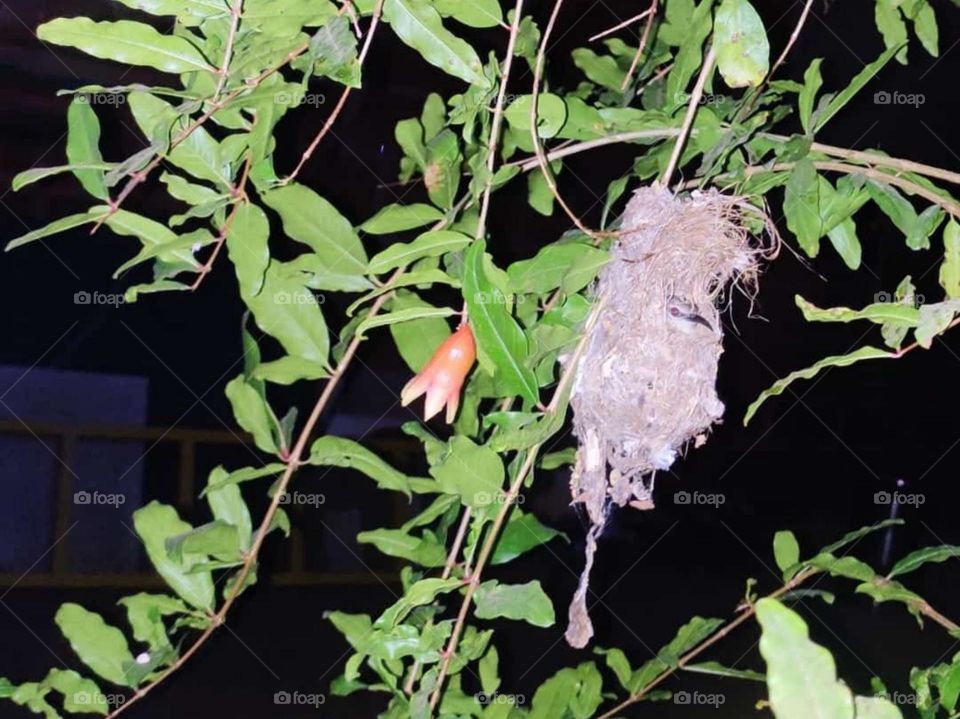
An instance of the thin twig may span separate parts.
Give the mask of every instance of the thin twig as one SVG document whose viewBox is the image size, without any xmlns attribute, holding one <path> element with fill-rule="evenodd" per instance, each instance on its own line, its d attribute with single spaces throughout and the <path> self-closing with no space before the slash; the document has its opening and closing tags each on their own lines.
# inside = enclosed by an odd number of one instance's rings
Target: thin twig
<svg viewBox="0 0 960 719">
<path fill-rule="evenodd" d="M 692 660 L 756 614 L 756 603 L 750 603 L 737 617 L 682 656 L 674 666 L 669 667 L 643 687 L 636 691 L 615 707 L 600 715 L 596 719 L 609 719 L 621 713 L 624 709 L 642 699 L 665 680 L 687 665 Z M 788 582 L 778 589 L 766 597 L 776 599 L 791 591 L 811 577 L 817 574 L 819 570 L 809 568 L 800 572 Z"/>
<path fill-rule="evenodd" d="M 740 119 L 748 113 L 755 103 L 776 72 L 783 63 L 796 42 L 812 8 L 813 0 L 806 0 L 802 13 L 785 47 L 760 84 L 750 94 L 742 107 L 736 114 L 736 119 Z"/>
<path fill-rule="evenodd" d="M 646 17 L 653 12 L 652 8 L 648 8 L 648 9 L 628 19 L 623 21 L 612 27 L 598 33 L 588 38 L 588 42 L 593 42 L 616 32 Z"/>
<path fill-rule="evenodd" d="M 270 529 L 278 509 L 295 470 L 301 465 L 302 455 L 320 417 L 351 362 L 363 338 L 355 336 L 348 345 L 337 367 L 328 380 L 286 460 L 284 472 L 277 484 L 273 498 L 258 528 L 255 540 L 245 556 L 243 565 L 234 577 L 231 591 L 218 611 L 210 617 L 211 623 L 179 658 L 149 684 L 139 688 L 106 719 L 114 719 L 184 665 L 225 621 L 227 614 L 241 592 L 248 576 L 256 562 L 265 538 Z M 369 311 L 368 318 L 376 317 L 393 293 L 386 293 L 376 298 Z M 432 226 L 432 230 L 441 230 L 449 224 L 452 214 L 440 220 Z M 405 267 L 399 267 L 387 280 L 388 285 L 407 272 Z M 466 195 L 454 208 L 454 212 L 469 202 L 470 196 Z"/>
<path fill-rule="evenodd" d="M 302 155 L 294 169 L 280 184 L 285 185 L 295 180 L 305 164 L 311 157 L 326 135 L 332 128 L 346 104 L 353 88 L 347 84 L 342 92 L 338 101 L 330 115 Z M 370 47 L 381 16 L 384 0 L 378 0 L 374 10 L 369 29 L 358 57 L 358 64 L 362 66 Z"/>
<path fill-rule="evenodd" d="M 452 545 L 447 558 L 441 578 L 445 580 L 449 578 L 454 568 L 468 529 L 472 515 L 471 507 L 465 507 Z M 414 685 L 417 680 L 422 664 L 422 659 L 417 659 L 412 667 L 403 689 L 407 695 L 412 695 Z M 434 624 L 433 617 L 430 617 L 421 633 L 425 634 Z"/>
<path fill-rule="evenodd" d="M 431 714 L 436 709 L 443 687 L 443 683 L 462 634 L 474 595 L 480 583 L 481 576 L 493 551 L 504 523 L 518 495 L 523 482 L 531 471 L 542 442 L 536 444 L 528 450 L 523 462 L 506 494 L 500 499 L 501 503 L 491 528 L 486 537 L 479 556 L 473 570 L 470 574 L 466 589 L 455 624 L 443 653 L 435 688 L 430 699 Z M 549 414 L 557 411 L 560 399 L 564 394 L 572 381 L 581 356 L 586 346 L 592 325 L 596 322 L 602 308 L 602 300 L 596 303 L 587 322 L 579 342 L 557 385 L 552 399 L 544 414 Z"/>
<path fill-rule="evenodd" d="M 264 71 L 254 79 L 247 82 L 242 86 L 211 102 L 209 108 L 198 118 L 193 121 L 171 140 L 167 154 L 188 138 L 214 115 L 243 93 L 254 88 L 305 52 L 309 47 L 309 42 L 305 42 L 288 53 L 280 63 Z M 97 232 L 104 222 L 118 212 L 122 204 L 139 184 L 143 183 L 154 169 L 158 167 L 167 155 L 158 153 L 144 169 L 131 173 L 130 178 L 116 198 L 109 201 L 109 211 L 101 216 L 90 231 L 91 235 Z"/>
<path fill-rule="evenodd" d="M 885 167 L 916 174 L 960 185 L 960 173 L 913 161 L 861 150 L 854 150 L 817 142 L 813 142 L 810 147 L 811 151 L 866 164 L 877 167 Z M 617 133 L 556 148 L 547 153 L 547 159 L 551 161 L 608 145 L 638 140 L 674 137 L 680 135 L 680 129 L 667 127 Z M 523 172 L 536 168 L 539 163 L 535 156 L 510 162 L 509 165 L 518 165 Z M 763 132 L 757 135 L 772 140 L 786 142 L 790 138 L 775 133 Z M 691 134 L 695 134 L 696 130 L 691 130 Z"/>
<path fill-rule="evenodd" d="M 655 20 L 658 8 L 658 0 L 652 0 L 647 13 L 649 13 L 636 53 L 635 53 L 630 66 L 621 84 L 621 92 L 625 91 L 633 74 L 637 67 L 648 43 L 653 24 Z"/>
<path fill-rule="evenodd" d="M 221 250 L 227 239 L 234 221 L 243 203 L 249 202 L 246 190 L 246 184 L 248 179 L 252 157 L 248 153 L 238 184 L 231 189 L 231 193 L 235 200 L 234 204 L 218 234 L 214 249 L 206 262 L 201 268 L 195 281 L 190 287 L 190 291 L 195 291 L 201 284 L 206 276 L 210 273 Z"/>
<path fill-rule="evenodd" d="M 523 0 L 516 0 L 514 11 L 514 17 L 511 26 L 496 104 L 494 109 L 490 132 L 487 144 L 487 175 L 482 197 L 477 225 L 476 238 L 483 238 L 485 234 L 486 222 L 493 183 L 496 156 L 503 116 L 504 106 L 509 78 L 513 61 L 514 50 L 522 17 Z"/>
<path fill-rule="evenodd" d="M 680 159 L 686 140 L 691 130 L 707 79 L 712 71 L 716 59 L 715 48 L 711 45 L 704 61 L 689 101 L 680 134 L 676 141 L 668 164 L 661 178 L 661 182 L 664 186 L 668 185 Z"/>
<path fill-rule="evenodd" d="M 243 0 L 235 0 L 231 8 L 231 23 L 225 48 L 223 60 L 219 72 L 219 79 L 213 96 L 214 100 L 218 99 L 222 91 L 227 79 L 232 56 L 242 12 Z"/>
<path fill-rule="evenodd" d="M 595 240 L 614 234 L 599 232 L 589 229 L 577 215 L 571 210 L 558 191 L 555 179 L 550 168 L 539 136 L 538 105 L 540 86 L 544 69 L 546 49 L 564 0 L 556 0 L 554 7 L 543 34 L 537 54 L 531 96 L 530 121 L 533 147 L 542 173 L 550 191 L 558 203 L 577 228 Z"/>
</svg>

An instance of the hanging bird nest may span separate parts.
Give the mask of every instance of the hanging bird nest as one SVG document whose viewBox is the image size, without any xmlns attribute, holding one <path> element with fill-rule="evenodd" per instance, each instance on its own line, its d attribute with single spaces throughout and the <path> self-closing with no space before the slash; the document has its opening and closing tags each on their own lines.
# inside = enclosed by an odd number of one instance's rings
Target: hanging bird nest
<svg viewBox="0 0 960 719">
<path fill-rule="evenodd" d="M 709 190 L 680 199 L 664 187 L 639 188 L 626 207 L 619 235 L 594 290 L 597 309 L 577 368 L 571 398 L 579 447 L 571 482 L 572 501 L 583 504 L 591 524 L 587 537 L 586 565 L 570 608 L 567 640 L 574 647 L 584 647 L 593 633 L 585 602 L 596 543 L 611 507 L 629 504 L 640 509 L 653 508 L 653 486 L 657 471 L 668 469 L 689 444 L 703 445 L 712 425 L 722 419 L 724 407 L 715 390 L 723 334 L 719 315 L 726 290 L 734 283 L 752 297 L 762 256 L 772 254 L 777 245 L 762 247 L 752 243 L 744 222 L 746 213 L 763 214 L 739 198 Z"/>
</svg>

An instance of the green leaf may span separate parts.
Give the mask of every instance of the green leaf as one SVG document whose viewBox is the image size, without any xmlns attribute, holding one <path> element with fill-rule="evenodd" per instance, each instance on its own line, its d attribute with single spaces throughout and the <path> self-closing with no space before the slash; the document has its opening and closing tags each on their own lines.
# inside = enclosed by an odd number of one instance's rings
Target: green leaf
<svg viewBox="0 0 960 719">
<path fill-rule="evenodd" d="M 91 223 L 107 214 L 108 208 L 102 206 L 93 208 L 84 213 L 79 213 L 58 219 L 41 228 L 34 230 L 11 241 L 6 246 L 5 251 L 9 251 L 39 239 Z"/>
<path fill-rule="evenodd" d="M 795 235 L 800 246 L 809 257 L 815 257 L 819 250 L 819 240 L 823 233 L 823 229 L 820 217 L 819 192 L 817 173 L 811 160 L 805 159 L 796 163 L 791 173 L 786 187 L 783 207 L 788 227 Z"/>
<path fill-rule="evenodd" d="M 115 627 L 108 625 L 99 614 L 92 612 L 77 604 L 66 603 L 61 605 L 55 616 L 55 622 L 79 658 L 95 673 L 108 681 L 121 686 L 133 686 L 127 675 L 128 668 L 135 663 L 123 633 Z"/>
<path fill-rule="evenodd" d="M 461 233 L 447 230 L 436 230 L 422 233 L 411 243 L 395 243 L 370 259 L 369 270 L 372 274 L 382 274 L 388 271 L 399 267 L 406 266 L 417 260 L 427 257 L 432 257 L 460 250 L 470 244 L 471 238 Z"/>
<path fill-rule="evenodd" d="M 396 203 L 385 206 L 359 227 L 365 232 L 378 235 L 396 233 L 420 227 L 443 219 L 444 213 L 440 210 L 430 205 L 419 203 L 404 205 Z M 371 268 L 376 260 L 375 256 L 371 261 Z"/>
<path fill-rule="evenodd" d="M 813 127 L 813 111 L 817 93 L 823 84 L 820 69 L 823 58 L 815 58 L 804 73 L 804 85 L 798 96 L 798 105 L 801 124 L 806 134 L 811 136 Z"/>
<path fill-rule="evenodd" d="M 358 274 L 331 268 L 325 265 L 322 259 L 314 253 L 306 253 L 289 262 L 284 263 L 279 267 L 284 275 L 296 276 L 310 289 L 318 290 L 352 292 L 363 292 L 371 289 L 374 285 L 362 274 Z"/>
<path fill-rule="evenodd" d="M 177 594 L 191 605 L 200 609 L 213 610 L 214 588 L 210 572 L 190 572 L 195 565 L 206 560 L 202 557 L 184 557 L 184 562 L 175 562 L 168 555 L 165 544 L 167 539 L 191 531 L 192 526 L 180 519 L 173 507 L 153 501 L 133 514 L 135 531 L 143 542 L 148 556 L 157 571 Z"/>
<path fill-rule="evenodd" d="M 409 478 L 386 463 L 375 454 L 356 442 L 342 437 L 326 436 L 316 440 L 311 447 L 309 458 L 311 464 L 321 466 L 334 466 L 352 468 L 365 474 L 376 481 L 377 485 L 383 489 L 401 492 L 410 498 Z"/>
<path fill-rule="evenodd" d="M 776 532 L 773 543 L 774 555 L 777 566 L 784 574 L 786 579 L 787 570 L 795 565 L 799 560 L 799 546 L 795 536 L 792 532 L 784 530 Z"/>
<path fill-rule="evenodd" d="M 551 627 L 555 622 L 555 612 L 550 598 L 546 595 L 538 581 L 512 585 L 501 584 L 496 580 L 489 580 L 479 585 L 474 596 L 476 605 L 475 616 L 481 619 L 505 618 L 525 621 L 539 627 Z"/>
<path fill-rule="evenodd" d="M 230 402 L 235 417 L 238 423 L 243 430 L 253 435 L 256 446 L 263 451 L 269 454 L 276 454 L 278 450 L 273 437 L 273 426 L 270 409 L 263 397 L 247 380 L 243 374 L 236 377 L 227 384 L 225 391 L 227 397 Z"/>
<path fill-rule="evenodd" d="M 263 193 L 264 202 L 279 214 L 282 220 L 285 233 L 290 237 L 311 247 L 327 268 L 342 273 L 365 274 L 367 264 L 366 254 L 356 233 L 351 225 L 327 200 L 303 185 L 293 183 Z"/>
<path fill-rule="evenodd" d="M 149 645 L 152 652 L 169 647 L 170 643 L 162 618 L 166 616 L 190 613 L 190 608 L 181 600 L 171 596 L 141 592 L 137 594 L 121 598 L 118 603 L 125 607 L 128 621 L 133 631 L 134 639 Z"/>
<path fill-rule="evenodd" d="M 41 41 L 76 48 L 92 56 L 129 65 L 148 66 L 169 73 L 187 73 L 197 71 L 214 72 L 198 49 L 182 37 L 161 34 L 152 27 L 143 23 L 129 21 L 95 22 L 85 17 L 57 18 L 38 27 L 37 36 Z"/>
<path fill-rule="evenodd" d="M 451 334 L 450 326 L 443 317 L 424 316 L 407 322 L 391 324 L 390 331 L 398 351 L 411 370 L 418 372 L 423 368 L 443 341 Z M 432 308 L 414 293 L 400 290 L 393 298 L 391 308 L 396 311 L 415 308 Z"/>
<path fill-rule="evenodd" d="M 229 7 L 218 3 L 213 0 L 117 0 L 123 4 L 133 9 L 159 16 L 175 16 L 184 24 L 190 26 L 197 26 L 204 20 L 225 17 L 229 15 Z"/>
<path fill-rule="evenodd" d="M 415 537 L 401 530 L 389 529 L 379 529 L 357 533 L 357 542 L 364 544 L 372 544 L 383 554 L 411 561 L 426 567 L 434 568 L 443 566 L 446 560 L 447 549 L 436 540 L 423 537 Z"/>
<path fill-rule="evenodd" d="M 448 317 L 458 313 L 451 308 L 437 308 L 427 305 L 410 307 L 404 309 L 367 318 L 356 327 L 356 334 L 361 337 L 370 329 L 383 326 L 393 326 L 399 323 L 403 323 L 426 318 L 439 318 Z"/>
<path fill-rule="evenodd" d="M 268 243 L 269 235 L 269 223 L 265 214 L 259 207 L 247 201 L 242 201 L 235 215 L 226 237 L 226 245 L 230 259 L 234 266 L 242 297 L 251 297 L 259 293 L 263 286 L 264 278 L 270 259 Z"/>
<path fill-rule="evenodd" d="M 236 483 L 227 481 L 229 474 L 221 467 L 217 467 L 209 474 L 205 494 L 212 513 L 215 519 L 236 527 L 240 543 L 240 549 L 244 551 L 248 550 L 251 544 L 252 536 L 252 522 L 249 510 Z"/>
<path fill-rule="evenodd" d="M 822 111 L 818 114 L 814 132 L 818 132 L 825 124 L 872 80 L 875 75 L 889 62 L 898 51 L 899 47 L 890 47 L 874 61 L 863 68 L 851 81 L 848 86 L 831 98 Z"/>
<path fill-rule="evenodd" d="M 435 205 L 450 210 L 455 203 L 461 179 L 462 156 L 456 134 L 451 129 L 445 129 L 426 144 L 426 163 L 423 169 L 423 181 L 430 199 Z"/>
<path fill-rule="evenodd" d="M 769 70 L 769 44 L 761 18 L 748 0 L 723 0 L 715 15 L 714 26 L 714 40 L 718 67 L 727 85 L 734 88 L 760 85 Z"/>
<path fill-rule="evenodd" d="M 383 17 L 392 27 L 399 38 L 406 44 L 421 54 L 426 61 L 446 72 L 462 79 L 470 84 L 486 87 L 490 84 L 483 74 L 480 60 L 475 50 L 467 43 L 444 28 L 440 15 L 427 0 L 386 0 L 383 6 Z"/>
<path fill-rule="evenodd" d="M 917 343 L 925 349 L 929 349 L 934 338 L 948 329 L 960 310 L 960 300 L 949 300 L 944 302 L 932 304 L 924 304 L 919 311 L 919 322 L 914 332 Z"/>
<path fill-rule="evenodd" d="M 67 112 L 68 131 L 66 153 L 70 165 L 96 165 L 104 163 L 99 149 L 100 133 L 99 121 L 86 96 L 78 95 L 72 100 Z M 104 201 L 108 196 L 103 169 L 74 169 L 74 174 L 88 193 Z"/>
<path fill-rule="evenodd" d="M 438 466 L 431 468 L 431 473 L 437 480 L 443 493 L 459 495 L 462 503 L 466 506 L 478 509 L 487 509 L 503 500 L 501 493 L 504 479 L 504 469 L 502 460 L 498 454 L 488 447 L 478 445 L 464 435 L 456 435 L 450 440 L 447 454 Z"/>
<path fill-rule="evenodd" d="M 837 681 L 835 663 L 829 651 L 809 640 L 807 626 L 800 616 L 774 599 L 764 597 L 756 603 L 756 616 L 762 628 L 760 651 L 767 664 L 767 679 L 771 708 L 778 719 L 854 719 L 854 702 L 850 690 Z"/>
<path fill-rule="evenodd" d="M 503 22 L 502 11 L 498 0 L 472 0 L 468 3 L 461 0 L 434 0 L 433 5 L 443 17 L 450 17 L 467 26 L 478 28 L 496 27 Z"/>
<path fill-rule="evenodd" d="M 793 382 L 799 379 L 809 379 L 817 375 L 820 371 L 832 367 L 846 367 L 862 360 L 886 358 L 895 358 L 897 354 L 866 345 L 846 355 L 829 356 L 802 370 L 794 371 L 776 382 L 769 388 L 761 393 L 758 397 L 748 408 L 744 418 L 744 425 L 746 426 L 759 408 L 768 398 L 782 394 Z"/>
<path fill-rule="evenodd" d="M 252 373 L 253 379 L 284 385 L 289 385 L 302 380 L 315 380 L 330 376 L 323 366 L 310 359 L 288 355 L 276 360 L 259 365 Z"/>
<path fill-rule="evenodd" d="M 507 299 L 502 290 L 491 282 L 485 267 L 485 241 L 477 240 L 469 248 L 464 259 L 463 293 L 482 364 L 495 368 L 495 374 L 507 390 L 520 395 L 533 405 L 538 401 L 537 381 L 533 371 L 524 364 L 529 350 L 525 335 L 507 309 Z"/>
<path fill-rule="evenodd" d="M 182 534 L 167 538 L 164 543 L 169 556 L 178 563 L 182 563 L 185 555 L 211 555 L 222 561 L 232 562 L 241 558 L 241 545 L 239 533 L 236 526 L 220 520 L 215 520 Z"/>
<path fill-rule="evenodd" d="M 944 258 L 939 271 L 939 283 L 944 289 L 949 299 L 960 299 L 960 226 L 952 216 L 948 221 L 943 231 L 944 253 Z"/>
<path fill-rule="evenodd" d="M 50 167 L 40 167 L 28 169 L 17 174 L 11 182 L 11 189 L 16 192 L 27 186 L 46 178 L 67 172 L 72 172 L 76 174 L 92 171 L 100 171 L 109 170 L 115 167 L 115 163 L 100 162 L 96 163 L 88 163 L 74 164 Z"/>
<path fill-rule="evenodd" d="M 681 668 L 685 671 L 709 675 L 763 682 L 767 681 L 765 675 L 751 670 L 744 670 L 727 667 L 715 661 L 709 661 L 707 662 L 692 664 L 686 664 Z"/>
<path fill-rule="evenodd" d="M 447 593 L 462 586 L 462 580 L 455 578 L 446 579 L 434 578 L 428 578 L 419 580 L 407 588 L 405 595 L 383 612 L 373 624 L 374 629 L 383 629 L 395 626 L 399 623 L 416 607 L 432 603 L 438 595 Z"/>
<path fill-rule="evenodd" d="M 839 576 L 866 582 L 872 581 L 877 575 L 869 565 L 854 557 L 848 556 L 836 557 L 831 553 L 822 552 L 809 560 L 805 561 L 804 565 L 813 567 L 827 572 L 832 576 Z"/>
<path fill-rule="evenodd" d="M 548 245 L 539 251 L 533 259 L 513 263 L 507 270 L 512 288 L 518 294 L 530 293 L 545 294 L 559 287 L 567 294 L 573 294 L 590 284 L 604 265 L 609 261 L 609 253 L 586 244 L 567 243 Z"/>
<path fill-rule="evenodd" d="M 567 107 L 562 97 L 549 93 L 538 94 L 537 103 L 537 114 L 538 136 L 544 139 L 555 137 L 567 120 Z M 504 116 L 513 128 L 529 133 L 531 129 L 530 123 L 532 95 L 528 94 L 515 97 L 504 112 Z"/>
<path fill-rule="evenodd" d="M 73 670 L 64 670 L 53 668 L 48 673 L 41 684 L 58 692 L 63 696 L 63 707 L 65 711 L 72 713 L 93 713 L 105 716 L 109 714 L 109 707 L 106 696 L 102 692 L 94 681 L 85 678 Z"/>
<path fill-rule="evenodd" d="M 268 476 L 277 475 L 284 471 L 286 464 L 275 462 L 261 467 L 249 467 L 229 472 L 221 466 L 216 467 L 209 476 L 207 485 L 202 492 L 201 496 L 227 485 L 240 483 Z"/>
<path fill-rule="evenodd" d="M 858 310 L 845 307 L 839 307 L 824 309 L 817 307 L 797 294 L 795 300 L 796 305 L 800 308 L 806 321 L 833 322 L 847 323 L 853 321 L 866 320 L 879 324 L 885 324 L 889 323 L 900 326 L 913 327 L 917 325 L 920 320 L 920 313 L 918 309 L 910 305 L 891 302 L 877 302 Z"/>
<path fill-rule="evenodd" d="M 497 541 L 490 561 L 493 566 L 509 562 L 527 552 L 550 541 L 557 536 L 566 537 L 563 533 L 541 523 L 534 514 L 515 509 Z"/>
<path fill-rule="evenodd" d="M 314 363 L 319 369 L 327 366 L 329 352 L 329 336 L 322 312 L 311 292 L 305 287 L 303 282 L 283 272 L 281 265 L 272 261 L 266 271 L 262 290 L 257 296 L 244 298 L 261 330 L 277 339 L 286 351 L 297 358 Z"/>
<path fill-rule="evenodd" d="M 907 26 L 901 15 L 900 7 L 901 3 L 899 0 L 876 0 L 875 7 L 875 24 L 882 35 L 886 47 L 895 51 L 898 62 L 905 65 L 907 58 L 907 49 L 906 44 L 908 39 Z"/>
<path fill-rule="evenodd" d="M 583 71 L 589 80 L 615 93 L 619 93 L 626 71 L 620 68 L 615 58 L 609 55 L 600 55 L 588 48 L 577 48 L 572 51 L 571 56 L 576 66 Z M 529 132 L 529 121 L 525 129 Z"/>
<path fill-rule="evenodd" d="M 821 549 L 820 553 L 830 554 L 845 546 L 858 541 L 863 537 L 875 532 L 880 531 L 889 527 L 901 525 L 904 523 L 902 519 L 887 519 L 875 524 L 865 526 L 844 535 L 841 539 L 826 546 Z"/>
<path fill-rule="evenodd" d="M 888 579 L 914 571 L 927 563 L 940 563 L 952 558 L 960 556 L 960 546 L 948 545 L 942 545 L 928 547 L 912 552 L 897 562 L 887 576 Z"/>
</svg>

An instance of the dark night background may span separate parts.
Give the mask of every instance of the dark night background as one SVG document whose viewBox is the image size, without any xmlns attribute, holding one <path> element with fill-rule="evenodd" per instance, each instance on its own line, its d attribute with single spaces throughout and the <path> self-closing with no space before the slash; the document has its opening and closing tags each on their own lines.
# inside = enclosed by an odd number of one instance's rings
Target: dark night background
<svg viewBox="0 0 960 719">
<path fill-rule="evenodd" d="M 766 592 L 779 585 L 770 547 L 775 530 L 793 528 L 806 555 L 850 530 L 887 518 L 890 508 L 873 500 L 901 477 L 924 504 L 901 509 L 907 524 L 893 535 L 893 557 L 924 545 L 960 542 L 955 510 L 960 434 L 955 377 L 960 373 L 960 341 L 950 336 L 902 359 L 834 370 L 766 404 L 748 429 L 739 422 L 748 403 L 778 377 L 820 358 L 880 340 L 878 331 L 855 325 L 807 326 L 792 302 L 797 292 L 821 306 L 866 304 L 910 273 L 924 296 L 938 297 L 939 234 L 929 252 L 910 252 L 890 222 L 869 205 L 857 218 L 865 266 L 852 274 L 828 245 L 808 268 L 785 250 L 766 272 L 752 318 L 745 300 L 734 301 L 721 364 L 720 393 L 728 408 L 726 424 L 658 481 L 657 508 L 650 512 L 620 511 L 602 541 L 592 583 L 597 645 L 621 647 L 636 667 L 693 614 L 725 617 L 733 613 L 749 576 Z M 71 233 L 1 256 L 0 289 L 4 307 L 1 364 L 147 378 L 147 425 L 225 431 L 234 424 L 222 388 L 238 371 L 240 306 L 231 269 L 222 261 L 196 294 L 145 296 L 133 306 L 75 305 L 76 291 L 119 293 L 128 282 L 110 280 L 112 269 L 134 252 L 134 239 L 99 234 Z M 354 543 L 353 533 L 390 524 L 396 509 L 357 474 L 303 470 L 294 487 L 326 494 L 326 505 L 293 513 L 303 551 L 303 580 L 292 585 L 269 579 L 285 568 L 286 548 L 277 536 L 269 539 L 260 584 L 236 605 L 226 632 L 219 632 L 179 676 L 159 688 L 128 716 L 375 716 L 384 696 L 329 699 L 322 708 L 274 706 L 274 691 L 321 693 L 342 669 L 347 645 L 321 616 L 329 608 L 378 614 L 397 593 L 393 564 Z M 124 69 L 60 48 L 42 46 L 32 34 L 37 25 L 59 15 L 89 13 L 102 20 L 131 16 L 119 3 L 57 0 L 0 0 L 0 200 L 4 241 L 89 205 L 75 179 L 65 176 L 13 193 L 4 189 L 19 170 L 63 163 L 67 99 L 54 95 L 58 88 L 118 83 Z M 420 187 L 394 187 L 399 157 L 392 135 L 395 121 L 418 114 L 428 91 L 456 92 L 460 83 L 426 65 L 383 29 L 364 68 L 364 81 L 302 178 L 358 224 L 388 202 L 422 200 Z M 817 139 L 960 170 L 956 132 L 960 12 L 951 2 L 936 1 L 942 57 L 930 58 L 912 38 L 909 67 L 891 64 Z M 572 543 L 555 542 L 489 575 L 508 580 L 540 579 L 558 606 L 558 626 L 543 631 L 516 623 L 497 625 L 504 692 L 528 695 L 559 667 L 591 658 L 562 642 L 567 604 L 581 567 L 583 524 L 566 503 L 566 474 L 541 474 L 525 502 L 547 523 L 567 531 Z M 957 651 L 953 640 L 933 624 L 921 630 L 901 606 L 874 606 L 848 583 L 827 578 L 816 588 L 843 591 L 833 607 L 812 599 L 799 605 L 815 640 L 832 649 L 841 675 L 860 693 L 868 693 L 871 675 L 883 676 L 891 690 L 906 690 L 910 666 L 929 666 Z M 136 589 L 115 586 L 53 587 L 29 578 L 50 571 L 49 557 L 29 556 L 2 570 L 14 580 L 38 562 L 14 588 L 0 590 L 1 673 L 16 683 L 40 679 L 50 666 L 79 665 L 52 621 L 60 601 L 77 601 L 124 625 L 117 598 Z M 407 375 L 385 332 L 363 346 L 326 421 L 334 430 L 389 449 L 399 466 L 418 470 L 417 446 L 403 445 L 397 426 L 413 416 L 396 399 Z M 824 90 L 836 90 L 883 50 L 870 1 L 818 2 L 781 75 L 799 80 L 812 57 L 824 57 Z M 525 183 L 518 180 L 492 198 L 491 246 L 501 265 L 530 256 L 569 226 L 564 217 L 542 218 L 526 206 Z M 572 86 L 578 77 L 568 55 L 591 35 L 639 12 L 637 2 L 568 0 L 554 36 L 552 83 Z M 577 155 L 561 177 L 561 190 L 589 224 L 597 225 L 606 183 L 626 171 L 639 147 L 619 146 Z M 674 691 L 724 692 L 724 708 L 640 704 L 628 716 L 741 716 L 764 694 L 763 686 L 682 675 L 666 683 Z M 4 544 L 14 517 L 50 518 L 55 510 L 28 489 L 50 483 L 49 470 L 25 466 L 3 477 Z M 960 618 L 956 562 L 910 574 L 905 582 L 947 616 Z M 288 115 L 279 129 L 278 170 L 288 170 L 329 112 L 329 103 Z M 99 108 L 108 159 L 125 157 L 142 146 L 125 108 Z M 163 444 L 144 458 L 145 496 L 171 498 L 177 463 Z M 753 626 L 739 631 L 706 658 L 762 670 Z M 795 24 L 803 3 L 757 2 L 777 54 Z M 156 217 L 169 210 L 162 188 L 139 188 L 128 207 Z M 197 454 L 198 477 L 218 462 L 236 468 L 250 458 L 234 445 L 226 454 L 206 448 Z M 103 554 L 136 547 L 136 539 L 106 512 Z M 302 382 L 293 391 L 277 392 L 277 405 L 311 406 L 318 387 Z M 675 491 L 723 493 L 722 507 L 677 505 Z M 874 91 L 922 93 L 924 105 L 875 105 Z M 852 553 L 880 566 L 882 535 L 859 542 Z M 461 33 L 502 53 L 503 32 Z M 115 477 L 85 477 L 90 485 L 109 492 Z M 132 69 L 122 80 L 150 82 L 153 74 Z M 517 72 L 515 92 L 528 92 L 531 76 Z M 552 4 L 537 0 L 529 6 L 541 20 Z M 3 702 L 0 717 L 28 715 Z M 337 88 L 317 82 L 314 90 L 333 98 Z M 330 317 L 344 308 L 340 298 L 329 297 Z M 370 254 L 382 247 L 382 238 L 368 237 Z M 323 580 L 333 571 L 347 576 L 347 583 Z M 20 423 L 2 407 L 10 432 Z"/>
</svg>

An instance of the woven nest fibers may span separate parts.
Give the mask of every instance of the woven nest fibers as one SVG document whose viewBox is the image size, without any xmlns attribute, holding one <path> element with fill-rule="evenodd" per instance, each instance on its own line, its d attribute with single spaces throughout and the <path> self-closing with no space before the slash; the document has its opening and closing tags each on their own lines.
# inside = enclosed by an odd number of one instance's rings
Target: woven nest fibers
<svg viewBox="0 0 960 719">
<path fill-rule="evenodd" d="M 691 441 L 700 447 L 713 424 L 722 418 L 724 407 L 715 390 L 723 336 L 718 305 L 731 282 L 750 289 L 755 285 L 759 259 L 770 250 L 753 244 L 742 220 L 746 211 L 758 212 L 740 199 L 715 191 L 697 192 L 680 199 L 663 187 L 639 188 L 627 206 L 618 239 L 595 287 L 597 314 L 589 328 L 572 393 L 575 432 L 580 444 L 571 481 L 572 501 L 583 504 L 592 524 L 587 544 L 587 563 L 571 612 L 568 642 L 583 647 L 593 634 L 583 601 L 596 543 L 610 506 L 630 504 L 641 509 L 652 508 L 653 481 L 657 470 L 667 470 Z"/>
</svg>

